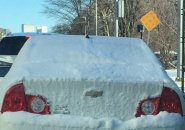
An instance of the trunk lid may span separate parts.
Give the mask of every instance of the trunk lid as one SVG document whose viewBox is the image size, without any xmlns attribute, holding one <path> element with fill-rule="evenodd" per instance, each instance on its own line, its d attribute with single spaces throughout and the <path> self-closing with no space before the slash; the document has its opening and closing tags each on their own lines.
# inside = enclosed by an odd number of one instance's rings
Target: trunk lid
<svg viewBox="0 0 185 130">
<path fill-rule="evenodd" d="M 144 99 L 151 97 L 156 97 L 160 96 L 161 92 L 162 92 L 163 84 L 158 82 L 159 83 L 144 82 L 146 83 L 137 83 L 113 81 L 114 82 L 106 81 L 101 81 L 95 80 L 97 81 L 87 80 L 49 80 L 51 81 L 31 80 L 29 81 L 25 80 L 24 82 L 26 94 L 37 95 L 43 96 L 49 103 L 51 110 L 51 114 L 66 114 L 78 116 L 88 116 L 96 118 L 112 117 L 116 117 L 122 120 L 127 120 L 135 117 L 136 110 L 139 102 Z"/>
</svg>

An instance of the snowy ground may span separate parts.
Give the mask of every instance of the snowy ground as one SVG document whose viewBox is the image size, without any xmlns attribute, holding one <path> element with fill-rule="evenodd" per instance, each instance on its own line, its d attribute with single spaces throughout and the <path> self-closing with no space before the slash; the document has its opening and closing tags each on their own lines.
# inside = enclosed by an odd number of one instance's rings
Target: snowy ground
<svg viewBox="0 0 185 130">
<path fill-rule="evenodd" d="M 174 80 L 181 90 L 181 82 L 176 80 L 177 74 L 177 70 L 175 69 L 169 69 L 171 70 L 166 70 L 167 74 Z"/>
</svg>

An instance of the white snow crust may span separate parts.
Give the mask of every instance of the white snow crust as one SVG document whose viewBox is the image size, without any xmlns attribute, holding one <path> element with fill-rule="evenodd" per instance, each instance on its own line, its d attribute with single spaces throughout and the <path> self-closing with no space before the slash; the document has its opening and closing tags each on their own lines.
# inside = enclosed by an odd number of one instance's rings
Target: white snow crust
<svg viewBox="0 0 185 130">
<path fill-rule="evenodd" d="M 45 79 L 54 79 L 58 78 L 67 79 L 91 79 L 106 80 L 131 81 L 129 82 L 135 81 L 139 82 L 152 81 L 150 80 L 166 82 L 165 75 L 160 64 L 159 64 L 157 58 L 150 54 L 152 53 L 150 49 L 148 49 L 143 41 L 139 39 L 106 37 L 94 37 L 92 36 L 88 39 L 83 36 L 64 36 L 36 36 L 31 39 L 29 39 L 27 43 L 21 51 L 11 71 L 16 71 L 10 75 L 21 75 L 20 77 L 34 78 L 36 79 L 40 78 Z M 47 69 L 49 68 L 58 68 L 56 69 Z"/>
<path fill-rule="evenodd" d="M 4 113 L 0 118 L 1 122 L 0 123 L 0 129 L 4 129 L 9 130 L 9 125 L 15 126 L 15 128 L 20 128 L 24 127 L 25 123 L 28 125 L 32 127 L 28 128 L 30 127 L 25 128 L 28 130 L 35 130 L 33 126 L 42 126 L 42 128 L 47 129 L 49 128 L 53 130 L 66 129 L 89 129 L 110 130 L 144 130 L 148 128 L 151 130 L 161 129 L 162 130 L 172 129 L 177 130 L 183 130 L 184 120 L 179 114 L 170 113 L 164 112 L 160 112 L 158 115 L 154 116 L 150 115 L 137 118 L 129 120 L 124 122 L 116 118 L 111 118 L 113 119 L 107 118 L 96 119 L 89 117 L 79 117 L 67 115 L 58 114 L 50 116 L 51 115 L 40 115 L 32 114 L 24 112 L 18 112 L 14 113 Z M 55 129 L 56 125 L 58 128 Z M 5 125 L 3 124 L 7 124 L 7 126 Z M 9 122 L 9 124 L 6 123 Z"/>
</svg>

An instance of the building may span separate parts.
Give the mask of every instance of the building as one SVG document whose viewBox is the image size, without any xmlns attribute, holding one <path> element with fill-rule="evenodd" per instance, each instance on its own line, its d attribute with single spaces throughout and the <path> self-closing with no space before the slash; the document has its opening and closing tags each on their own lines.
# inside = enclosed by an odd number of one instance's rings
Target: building
<svg viewBox="0 0 185 130">
<path fill-rule="evenodd" d="M 48 31 L 48 30 L 47 26 L 40 26 L 42 27 L 37 27 L 37 32 L 42 33 L 47 33 Z"/>
<path fill-rule="evenodd" d="M 22 32 L 35 32 L 35 26 L 30 24 L 22 24 Z"/>
</svg>

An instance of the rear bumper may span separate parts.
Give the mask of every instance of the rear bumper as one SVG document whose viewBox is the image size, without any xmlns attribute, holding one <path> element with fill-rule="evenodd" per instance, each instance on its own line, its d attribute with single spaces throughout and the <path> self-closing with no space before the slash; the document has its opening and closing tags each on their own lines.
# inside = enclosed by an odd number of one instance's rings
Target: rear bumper
<svg viewBox="0 0 185 130">
<path fill-rule="evenodd" d="M 180 115 L 176 114 L 171 114 L 164 112 L 156 116 L 144 116 L 139 118 L 135 118 L 124 122 L 120 120 L 114 118 L 114 119 L 103 118 L 101 119 L 96 119 L 88 117 L 81 117 L 66 115 L 57 114 L 55 115 L 40 115 L 23 112 L 16 112 L 14 113 L 4 113 L 0 115 L 0 130 L 113 130 L 111 129 L 118 130 L 184 130 L 185 128 L 185 117 L 181 117 Z"/>
</svg>

